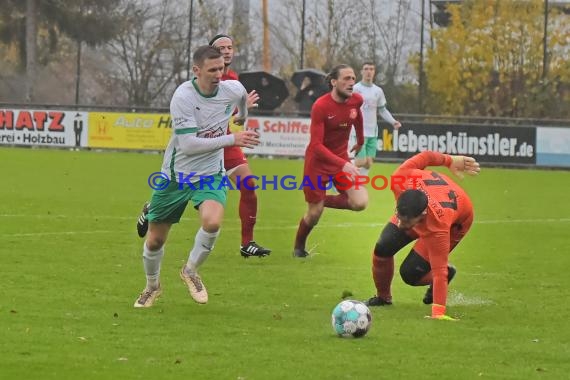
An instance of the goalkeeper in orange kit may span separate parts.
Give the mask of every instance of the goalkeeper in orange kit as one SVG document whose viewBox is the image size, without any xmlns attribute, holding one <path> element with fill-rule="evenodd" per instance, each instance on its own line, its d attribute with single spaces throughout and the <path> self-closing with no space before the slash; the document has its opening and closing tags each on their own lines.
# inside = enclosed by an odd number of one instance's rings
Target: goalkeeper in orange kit
<svg viewBox="0 0 570 380">
<path fill-rule="evenodd" d="M 446 304 L 448 283 L 452 280 L 456 272 L 455 268 L 448 263 L 448 256 L 470 229 L 473 219 L 473 207 L 468 196 L 462 188 L 445 175 L 425 168 L 429 166 L 446 166 L 457 176 L 462 177 L 464 173 L 475 176 L 480 170 L 479 165 L 474 158 L 463 156 L 452 156 L 435 152 L 427 151 L 418 154 L 407 160 L 394 172 L 394 176 L 401 176 L 408 178 L 402 187 L 396 186 L 392 189 L 397 202 L 396 211 L 383 230 L 374 248 L 372 271 L 377 294 L 366 302 L 369 306 L 392 305 L 391 284 L 394 272 L 394 255 L 412 241 L 417 240 L 412 249 L 401 265 L 400 274 L 405 283 L 414 286 L 429 286 L 422 302 L 432 305 L 431 318 L 437 319 L 454 320 L 446 314 Z"/>
</svg>

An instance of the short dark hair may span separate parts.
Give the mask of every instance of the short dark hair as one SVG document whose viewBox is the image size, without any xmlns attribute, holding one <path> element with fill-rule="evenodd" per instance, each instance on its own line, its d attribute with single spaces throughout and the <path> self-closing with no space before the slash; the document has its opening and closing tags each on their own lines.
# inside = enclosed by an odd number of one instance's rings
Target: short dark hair
<svg viewBox="0 0 570 380">
<path fill-rule="evenodd" d="M 425 192 L 421 190 L 415 189 L 408 189 L 401 193 L 398 199 L 396 208 L 398 216 L 408 218 L 414 218 L 420 216 L 427 207 L 428 203 L 428 198 Z"/>
<path fill-rule="evenodd" d="M 215 42 L 220 39 L 223 38 L 227 38 L 231 40 L 233 43 L 233 40 L 229 35 L 221 33 L 222 34 L 218 34 L 211 39 L 208 44 L 211 46 L 214 46 Z"/>
<path fill-rule="evenodd" d="M 206 59 L 216 59 L 222 57 L 222 55 L 219 50 L 209 45 L 205 45 L 198 47 L 195 51 L 193 55 L 193 63 L 198 66 L 202 66 Z"/>
<path fill-rule="evenodd" d="M 325 81 L 328 84 L 329 90 L 333 90 L 332 81 L 333 79 L 337 80 L 339 76 L 340 70 L 352 67 L 346 64 L 340 64 L 332 68 L 331 72 L 326 76 Z"/>
<path fill-rule="evenodd" d="M 364 61 L 361 66 L 362 69 L 365 65 L 368 65 L 376 67 L 376 64 L 374 62 L 370 61 Z"/>
</svg>

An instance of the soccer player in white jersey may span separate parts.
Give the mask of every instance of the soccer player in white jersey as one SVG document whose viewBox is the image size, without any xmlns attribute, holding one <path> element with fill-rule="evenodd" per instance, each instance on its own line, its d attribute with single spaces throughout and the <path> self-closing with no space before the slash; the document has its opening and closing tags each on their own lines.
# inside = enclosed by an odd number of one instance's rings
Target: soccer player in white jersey
<svg viewBox="0 0 570 380">
<path fill-rule="evenodd" d="M 355 165 L 359 167 L 361 175 L 367 175 L 376 156 L 378 140 L 378 127 L 377 114 L 379 114 L 385 121 L 389 123 L 397 130 L 401 125 L 400 121 L 395 120 L 387 108 L 386 99 L 383 90 L 372 82 L 375 76 L 375 64 L 370 62 L 365 62 L 362 67 L 361 71 L 362 79 L 354 87 L 354 92 L 358 93 L 363 97 L 364 102 L 361 108 L 363 117 L 364 134 L 365 140 L 363 147 L 356 156 Z"/>
<path fill-rule="evenodd" d="M 186 264 L 181 269 L 180 276 L 187 286 L 191 296 L 197 303 L 206 303 L 208 299 L 207 291 L 198 273 L 198 269 L 208 257 L 218 236 L 226 202 L 227 188 L 224 184 L 223 148 L 229 146 L 252 147 L 259 144 L 258 134 L 251 131 L 242 131 L 227 135 L 228 122 L 234 110 L 238 108 L 236 119 L 244 120 L 247 115 L 247 93 L 242 84 L 235 80 L 221 81 L 224 68 L 224 58 L 216 48 L 209 46 L 200 46 L 193 55 L 193 71 L 195 78 L 180 85 L 175 92 L 170 103 L 170 111 L 173 124 L 173 133 L 164 155 L 162 169 L 169 179 L 164 179 L 164 189 L 153 191 L 148 214 L 149 230 L 143 248 L 143 263 L 147 281 L 146 287 L 135 302 L 134 307 L 151 307 L 161 292 L 159 277 L 166 239 L 172 224 L 178 223 L 189 201 L 198 210 L 201 226 L 197 233 Z"/>
</svg>

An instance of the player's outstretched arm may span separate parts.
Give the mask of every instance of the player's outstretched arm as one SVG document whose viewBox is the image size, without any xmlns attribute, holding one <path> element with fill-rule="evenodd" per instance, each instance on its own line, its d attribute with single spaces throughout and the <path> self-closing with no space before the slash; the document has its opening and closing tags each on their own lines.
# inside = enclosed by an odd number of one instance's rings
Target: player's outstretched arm
<svg viewBox="0 0 570 380">
<path fill-rule="evenodd" d="M 350 152 L 355 154 L 355 155 L 359 153 L 362 148 L 362 145 L 357 143 L 358 144 L 353 145 L 353 146 L 350 151 Z"/>
<path fill-rule="evenodd" d="M 347 174 L 351 176 L 357 176 L 360 174 L 359 170 L 355 165 L 350 162 L 346 162 L 343 167 L 342 170 L 342 172 Z"/>
<path fill-rule="evenodd" d="M 480 166 L 478 162 L 472 157 L 456 155 L 451 156 L 452 161 L 449 167 L 450 171 L 455 175 L 460 178 L 464 178 L 464 174 L 472 176 L 478 175 L 480 171 Z"/>
<path fill-rule="evenodd" d="M 234 145 L 237 146 L 249 148 L 252 148 L 260 144 L 259 136 L 256 132 L 252 131 L 240 131 L 233 134 L 234 138 Z"/>
<path fill-rule="evenodd" d="M 253 90 L 247 94 L 247 108 L 249 109 L 258 107 L 258 103 L 257 103 L 260 98 L 258 94 L 255 90 Z"/>
</svg>

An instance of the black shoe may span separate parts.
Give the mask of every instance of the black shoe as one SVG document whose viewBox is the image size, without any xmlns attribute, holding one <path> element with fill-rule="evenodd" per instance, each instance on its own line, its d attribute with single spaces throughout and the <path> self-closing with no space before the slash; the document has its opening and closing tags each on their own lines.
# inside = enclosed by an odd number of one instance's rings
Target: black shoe
<svg viewBox="0 0 570 380">
<path fill-rule="evenodd" d="M 380 297 L 376 296 L 372 297 L 363 303 L 367 306 L 387 306 L 392 305 L 392 299 L 384 299 Z"/>
<path fill-rule="evenodd" d="M 145 237 L 148 231 L 148 223 L 147 216 L 149 209 L 149 202 L 146 202 L 143 207 L 142 211 L 137 221 L 137 230 L 138 234 L 141 238 Z"/>
<path fill-rule="evenodd" d="M 433 289 L 432 285 L 429 285 L 428 289 L 427 289 L 425 294 L 423 300 L 422 300 L 424 304 L 428 305 L 433 303 Z M 448 285 L 454 277 L 456 273 L 456 269 L 454 266 L 450 265 L 448 267 Z"/>
<path fill-rule="evenodd" d="M 302 249 L 297 249 L 296 247 L 293 252 L 293 257 L 300 258 L 305 258 L 309 256 L 310 255 L 306 250 Z"/>
<path fill-rule="evenodd" d="M 245 245 L 246 246 L 241 246 L 240 249 L 240 253 L 242 257 L 247 258 L 254 256 L 261 257 L 268 256 L 271 252 L 271 250 L 263 247 L 259 245 L 254 241 L 252 241 Z"/>
<path fill-rule="evenodd" d="M 429 285 L 424 296 L 422 301 L 423 301 L 424 304 L 429 305 L 433 303 L 433 289 L 432 285 Z"/>
</svg>

